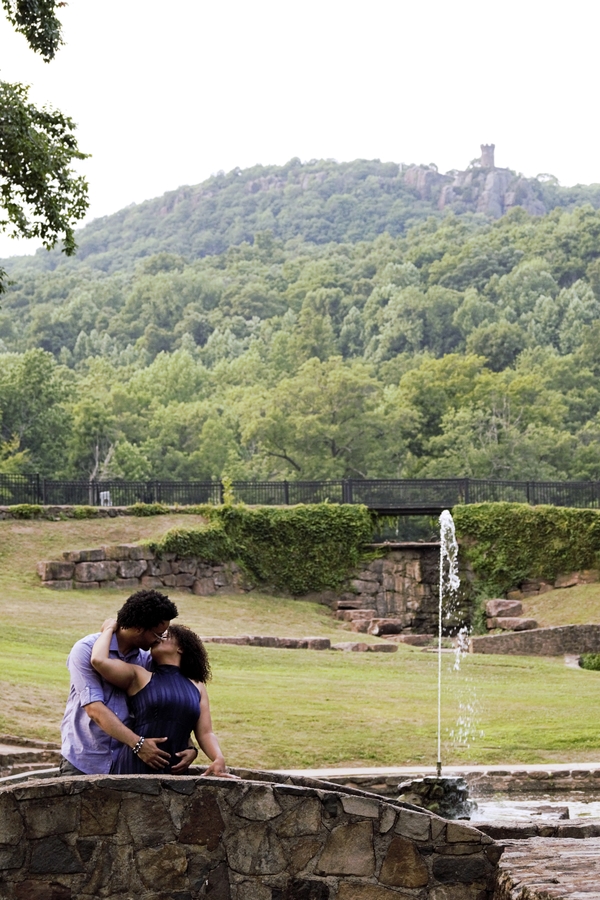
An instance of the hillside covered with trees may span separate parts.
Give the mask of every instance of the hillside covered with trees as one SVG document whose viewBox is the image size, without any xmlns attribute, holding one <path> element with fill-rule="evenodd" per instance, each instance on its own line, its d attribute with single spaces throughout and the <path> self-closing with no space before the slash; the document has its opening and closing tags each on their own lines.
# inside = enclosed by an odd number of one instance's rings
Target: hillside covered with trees
<svg viewBox="0 0 600 900">
<path fill-rule="evenodd" d="M 550 180 L 540 180 L 534 200 L 551 211 L 535 216 L 517 204 L 497 219 L 467 207 L 480 201 L 443 179 L 410 177 L 397 166 L 375 162 L 292 164 L 285 167 L 231 173 L 93 223 L 79 234 L 80 254 L 73 261 L 52 253 L 4 263 L 12 280 L 0 311 L 0 472 L 38 471 L 49 477 L 150 479 L 392 477 L 472 476 L 524 479 L 600 479 L 600 214 L 597 188 L 562 189 Z M 442 191 L 450 203 L 440 210 Z"/>
<path fill-rule="evenodd" d="M 109 273 L 131 269 L 145 258 L 161 252 L 175 253 L 189 260 L 222 253 L 230 247 L 254 241 L 255 235 L 269 231 L 276 240 L 321 244 L 369 241 L 386 232 L 394 237 L 406 234 L 408 229 L 432 216 L 441 219 L 449 213 L 460 215 L 472 213 L 495 219 L 516 206 L 539 215 L 557 208 L 572 209 L 587 202 L 600 209 L 600 185 L 561 187 L 553 176 L 524 177 L 507 169 L 482 164 L 493 161 L 493 147 L 490 160 L 476 160 L 463 172 L 440 173 L 434 164 L 416 166 L 367 160 L 339 163 L 332 160 L 315 160 L 305 163 L 293 158 L 285 166 L 261 166 L 218 173 L 197 186 L 185 186 L 154 199 L 127 207 L 112 215 L 97 219 L 77 232 L 77 257 L 67 261 L 59 249 L 49 252 L 41 251 L 33 258 L 7 262 L 10 271 L 52 270 L 58 266 L 77 268 L 83 265 Z"/>
</svg>

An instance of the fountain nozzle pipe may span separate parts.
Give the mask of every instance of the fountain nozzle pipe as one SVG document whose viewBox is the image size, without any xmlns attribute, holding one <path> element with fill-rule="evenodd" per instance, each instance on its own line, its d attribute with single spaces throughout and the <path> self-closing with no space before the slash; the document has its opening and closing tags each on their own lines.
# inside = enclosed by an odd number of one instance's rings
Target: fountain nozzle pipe
<svg viewBox="0 0 600 900">
<path fill-rule="evenodd" d="M 441 762 L 439 759 L 436 764 L 436 775 L 438 778 L 441 777 L 442 771 L 442 767 Z"/>
</svg>

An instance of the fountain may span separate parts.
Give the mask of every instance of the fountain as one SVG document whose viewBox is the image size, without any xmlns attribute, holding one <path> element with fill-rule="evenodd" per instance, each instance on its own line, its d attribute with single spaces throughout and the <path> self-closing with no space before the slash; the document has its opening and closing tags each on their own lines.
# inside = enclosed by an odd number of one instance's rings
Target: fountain
<svg viewBox="0 0 600 900">
<path fill-rule="evenodd" d="M 437 723 L 437 752 L 436 775 L 413 780 L 399 785 L 400 795 L 399 799 L 430 810 L 446 818 L 468 818 L 475 805 L 468 798 L 468 788 L 465 780 L 460 777 L 442 777 L 441 744 L 442 645 L 444 608 L 444 601 L 446 601 L 446 614 L 450 612 L 460 586 L 458 567 L 458 547 L 453 520 L 450 511 L 444 510 L 440 516 L 440 554 L 437 657 L 438 661 Z M 467 631 L 463 628 L 459 632 L 454 650 L 455 654 L 454 669 L 459 670 L 461 657 L 467 649 L 468 637 Z"/>
</svg>

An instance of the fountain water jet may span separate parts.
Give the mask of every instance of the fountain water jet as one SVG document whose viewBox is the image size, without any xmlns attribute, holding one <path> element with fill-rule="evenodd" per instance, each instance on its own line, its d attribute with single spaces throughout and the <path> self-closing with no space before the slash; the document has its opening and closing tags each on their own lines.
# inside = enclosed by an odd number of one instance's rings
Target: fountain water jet
<svg viewBox="0 0 600 900">
<path fill-rule="evenodd" d="M 456 537 L 454 523 L 451 514 L 448 510 L 444 510 L 439 517 L 440 529 L 440 562 L 439 585 L 438 628 L 438 706 L 437 729 L 437 756 L 436 771 L 439 779 L 442 769 L 441 756 L 441 697 L 442 675 L 442 646 L 443 610 L 444 598 L 447 596 L 452 599 L 456 598 L 460 585 L 460 579 L 458 569 L 458 545 Z"/>
<path fill-rule="evenodd" d="M 441 746 L 441 699 L 442 677 L 442 648 L 444 605 L 446 600 L 446 615 L 452 612 L 453 601 L 457 598 L 460 582 L 458 566 L 458 546 L 453 519 L 449 510 L 444 510 L 440 516 L 440 561 L 439 584 L 438 629 L 438 686 L 437 709 L 437 753 L 436 776 L 413 780 L 399 785 L 400 799 L 428 809 L 448 818 L 468 818 L 474 806 L 468 799 L 468 789 L 465 780 L 460 777 L 442 777 Z M 468 638 L 467 631 L 463 628 L 459 632 L 455 648 L 454 669 L 460 669 L 460 660 L 466 649 Z"/>
</svg>

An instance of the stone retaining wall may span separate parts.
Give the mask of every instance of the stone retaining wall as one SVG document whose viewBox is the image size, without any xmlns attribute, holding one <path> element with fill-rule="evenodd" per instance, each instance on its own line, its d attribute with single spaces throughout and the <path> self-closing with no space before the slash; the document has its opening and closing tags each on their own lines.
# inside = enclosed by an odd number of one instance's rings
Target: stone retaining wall
<svg viewBox="0 0 600 900">
<path fill-rule="evenodd" d="M 491 900 L 502 848 L 486 835 L 465 824 L 447 821 L 405 805 L 395 805 L 359 791 L 348 791 L 308 779 L 287 779 L 266 773 L 246 773 L 251 780 L 233 781 L 185 776 L 89 776 L 30 783 L 0 790 L 0 896 L 5 900 L 85 900 L 92 898 L 151 900 L 196 900 L 207 895 L 216 900 L 465 900 Z"/>
<path fill-rule="evenodd" d="M 134 590 L 141 588 L 172 588 L 205 596 L 214 594 L 223 589 L 233 591 L 242 589 L 243 579 L 239 568 L 233 563 L 211 565 L 198 559 L 180 558 L 175 553 L 162 553 L 159 559 L 147 546 L 125 544 L 95 549 L 63 552 L 63 560 L 39 562 L 37 569 L 44 587 L 60 590 L 111 588 Z"/>
<path fill-rule="evenodd" d="M 513 771 L 497 769 L 485 771 L 470 771 L 461 769 L 459 773 L 467 781 L 470 796 L 475 799 L 498 795 L 507 795 L 528 796 L 539 794 L 556 794 L 565 795 L 573 791 L 583 791 L 589 799 L 600 799 L 600 769 L 591 768 L 587 770 L 573 769 L 558 769 L 551 771 L 541 771 L 531 770 Z M 365 790 L 384 797 L 394 798 L 398 796 L 399 784 L 412 778 L 420 777 L 432 773 L 415 770 L 414 774 L 392 775 L 385 776 L 379 775 L 330 776 L 329 780 L 344 787 Z"/>
<path fill-rule="evenodd" d="M 377 643 L 370 644 L 358 642 L 343 642 L 331 644 L 330 639 L 318 637 L 296 638 L 291 638 L 264 636 L 243 635 L 234 637 L 221 636 L 202 637 L 203 643 L 213 643 L 252 646 L 285 649 L 336 650 L 347 652 L 396 652 L 398 648 L 397 644 L 389 643 Z"/>
<path fill-rule="evenodd" d="M 383 557 L 372 561 L 349 582 L 349 589 L 332 601 L 333 607 L 339 611 L 340 616 L 352 622 L 352 629 L 361 633 L 388 634 L 418 633 L 422 634 L 437 633 L 438 625 L 440 543 L 403 542 L 373 545 L 373 549 L 383 552 Z M 444 628 L 454 630 L 471 620 L 470 588 L 472 573 L 465 568 L 461 572 L 461 589 L 450 616 L 444 623 Z"/>
<path fill-rule="evenodd" d="M 537 822 L 529 821 L 499 820 L 495 822 L 482 822 L 478 823 L 479 830 L 496 840 L 527 840 L 538 837 L 555 839 L 586 840 L 600 837 L 600 823 L 581 819 L 574 819 L 567 822 L 541 821 Z"/>
<path fill-rule="evenodd" d="M 353 631 L 378 635 L 397 634 L 437 634 L 439 566 L 439 544 L 406 543 L 387 545 L 374 545 L 385 555 L 374 560 L 349 580 L 345 589 L 339 592 L 328 591 L 308 596 L 333 607 L 340 618 L 348 618 Z M 66 551 L 61 560 L 45 561 L 38 563 L 38 571 L 44 587 L 60 590 L 111 588 L 131 590 L 142 588 L 174 588 L 204 596 L 226 591 L 248 590 L 250 586 L 239 568 L 233 563 L 210 565 L 197 558 L 181 558 L 172 553 L 162 553 L 159 558 L 145 545 L 123 544 L 88 550 Z M 445 626 L 452 630 L 469 621 L 471 605 L 469 600 L 470 572 L 463 572 L 463 590 Z"/>
<path fill-rule="evenodd" d="M 567 654 L 594 653 L 600 652 L 600 625 L 596 624 L 570 625 L 536 629 L 525 631 L 473 637 L 470 641 L 470 652 L 477 653 L 519 655 L 558 656 Z"/>
</svg>

